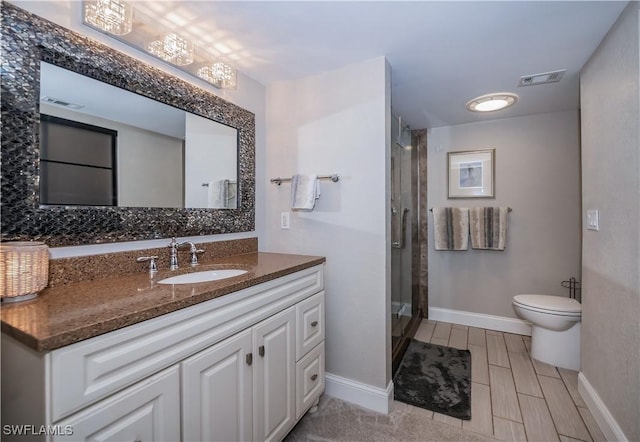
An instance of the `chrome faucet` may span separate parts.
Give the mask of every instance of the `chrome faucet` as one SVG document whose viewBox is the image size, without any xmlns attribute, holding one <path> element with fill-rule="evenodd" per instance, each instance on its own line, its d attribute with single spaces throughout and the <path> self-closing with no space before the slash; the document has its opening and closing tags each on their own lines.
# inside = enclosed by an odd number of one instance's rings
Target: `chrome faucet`
<svg viewBox="0 0 640 442">
<path fill-rule="evenodd" d="M 177 242 L 175 237 L 173 237 L 168 247 L 170 247 L 170 270 L 174 270 L 178 269 L 178 264 L 177 249 L 182 245 Z"/>
<path fill-rule="evenodd" d="M 175 237 L 173 237 L 169 246 L 171 248 L 170 257 L 170 270 L 175 270 L 179 268 L 178 261 L 177 250 L 181 247 L 186 245 L 190 245 L 190 252 L 191 256 L 190 265 L 194 266 L 198 265 L 197 254 L 204 253 L 204 250 L 198 249 L 193 242 L 187 241 L 182 243 L 178 243 Z"/>
<path fill-rule="evenodd" d="M 137 257 L 136 262 L 144 262 L 149 261 L 149 272 L 151 279 L 157 272 L 157 266 L 156 261 L 158 258 L 158 256 L 143 256 L 138 258 Z"/>
<path fill-rule="evenodd" d="M 198 260 L 197 255 L 206 252 L 202 249 L 198 249 L 193 242 L 188 242 L 186 243 L 190 245 L 190 252 L 191 256 L 190 261 L 191 266 L 195 266 L 198 265 Z"/>
</svg>

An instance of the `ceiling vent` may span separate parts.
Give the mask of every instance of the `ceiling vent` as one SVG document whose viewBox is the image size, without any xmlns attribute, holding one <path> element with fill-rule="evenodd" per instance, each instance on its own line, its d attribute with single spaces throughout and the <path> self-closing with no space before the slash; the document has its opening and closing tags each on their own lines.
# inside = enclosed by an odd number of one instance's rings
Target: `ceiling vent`
<svg viewBox="0 0 640 442">
<path fill-rule="evenodd" d="M 545 73 L 535 74 L 523 76 L 521 77 L 519 82 L 518 87 L 531 86 L 543 84 L 554 83 L 559 82 L 562 78 L 566 71 L 564 68 L 563 70 L 559 70 Z"/>
<path fill-rule="evenodd" d="M 42 97 L 40 101 L 43 102 L 60 106 L 65 107 L 71 109 L 80 109 L 84 107 L 83 105 L 76 104 L 72 103 L 52 97 L 47 96 L 43 97 Z"/>
</svg>

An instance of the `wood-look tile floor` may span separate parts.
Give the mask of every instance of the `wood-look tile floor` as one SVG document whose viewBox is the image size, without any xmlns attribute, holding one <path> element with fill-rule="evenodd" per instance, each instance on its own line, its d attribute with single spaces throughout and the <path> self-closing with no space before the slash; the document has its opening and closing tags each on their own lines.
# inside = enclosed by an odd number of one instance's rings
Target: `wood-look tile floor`
<svg viewBox="0 0 640 442">
<path fill-rule="evenodd" d="M 506 441 L 557 441 L 567 442 L 576 441 L 597 442 L 606 440 L 578 392 L 578 372 L 554 367 L 532 359 L 529 353 L 530 337 L 447 323 L 423 320 L 414 338 L 426 342 L 469 350 L 472 356 L 472 420 L 465 421 L 434 413 L 434 420 Z"/>
</svg>

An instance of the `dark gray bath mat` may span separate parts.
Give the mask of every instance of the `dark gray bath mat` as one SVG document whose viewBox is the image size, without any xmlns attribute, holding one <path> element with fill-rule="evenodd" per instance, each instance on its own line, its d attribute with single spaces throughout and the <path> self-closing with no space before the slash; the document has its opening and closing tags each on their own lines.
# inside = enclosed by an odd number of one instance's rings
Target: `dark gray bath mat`
<svg viewBox="0 0 640 442">
<path fill-rule="evenodd" d="M 471 419 L 471 353 L 467 350 L 460 350 L 448 347 L 411 340 L 406 352 L 394 377 L 394 398 L 399 401 L 454 417 L 467 420 Z"/>
</svg>

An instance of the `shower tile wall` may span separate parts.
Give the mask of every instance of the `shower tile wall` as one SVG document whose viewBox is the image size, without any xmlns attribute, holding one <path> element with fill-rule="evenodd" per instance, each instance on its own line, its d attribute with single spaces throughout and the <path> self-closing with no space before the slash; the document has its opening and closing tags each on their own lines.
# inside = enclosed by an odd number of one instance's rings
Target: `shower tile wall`
<svg viewBox="0 0 640 442">
<path fill-rule="evenodd" d="M 418 247 L 414 250 L 418 257 L 414 257 L 414 284 L 417 284 L 418 302 L 418 308 L 422 310 L 424 316 L 426 317 L 428 310 L 428 244 L 427 240 L 428 234 L 427 224 L 428 220 L 427 189 L 427 129 L 412 130 L 412 145 L 417 147 L 415 154 L 417 157 L 417 172 L 419 178 L 413 181 L 418 186 L 416 193 L 418 195 L 417 208 L 418 212 L 417 227 L 417 241 Z"/>
</svg>

